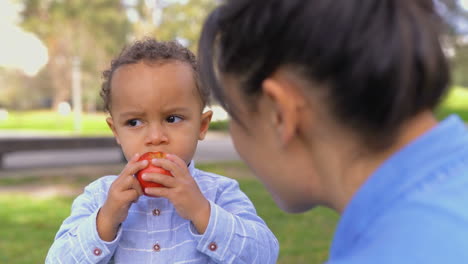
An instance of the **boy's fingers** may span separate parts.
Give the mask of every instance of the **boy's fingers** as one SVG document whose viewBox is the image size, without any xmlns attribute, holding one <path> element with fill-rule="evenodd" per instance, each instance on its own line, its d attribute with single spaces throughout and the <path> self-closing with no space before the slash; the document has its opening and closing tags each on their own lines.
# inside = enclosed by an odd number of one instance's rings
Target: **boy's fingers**
<svg viewBox="0 0 468 264">
<path fill-rule="evenodd" d="M 148 181 L 158 183 L 170 188 L 172 188 L 176 186 L 177 185 L 177 181 L 175 178 L 168 175 L 161 174 L 157 173 L 146 173 L 141 177 L 146 181 Z"/>
<path fill-rule="evenodd" d="M 132 188 L 132 189 L 136 189 L 135 184 L 134 182 L 138 183 L 134 175 L 140 170 L 144 168 L 148 165 L 148 161 L 146 160 L 142 160 L 144 161 L 134 162 L 132 163 L 131 161 L 127 164 L 115 182 L 118 189 L 122 190 L 126 190 Z"/>
<path fill-rule="evenodd" d="M 140 154 L 139 153 L 135 153 L 132 157 L 128 162 L 126 166 L 127 167 L 131 164 L 133 164 L 139 161 L 137 160 L 140 158 Z"/>
<path fill-rule="evenodd" d="M 122 194 L 127 201 L 136 202 L 138 201 L 138 199 L 140 196 L 136 190 L 134 189 L 130 189 L 122 193 Z"/>
<path fill-rule="evenodd" d="M 149 188 L 145 188 L 145 192 L 150 195 L 170 199 L 170 189 L 163 187 L 147 187 Z"/>
<path fill-rule="evenodd" d="M 127 163 L 123 170 L 124 171 L 128 170 L 132 165 L 133 164 L 139 163 L 138 162 L 138 160 L 140 156 L 138 153 L 137 153 L 132 156 L 132 157 Z"/>
<path fill-rule="evenodd" d="M 140 184 L 136 178 L 133 179 L 132 187 L 135 191 L 136 190 L 139 196 L 143 195 L 143 191 Z"/>
<path fill-rule="evenodd" d="M 144 161 L 130 162 L 129 162 L 122 172 L 122 174 L 128 175 L 132 175 L 136 174 L 139 170 L 143 169 L 148 165 L 148 161 L 146 160 L 142 160 Z"/>
<path fill-rule="evenodd" d="M 124 176 L 121 177 L 119 181 L 118 187 L 121 191 L 125 191 L 130 189 L 134 189 L 134 181 L 138 181 L 132 176 L 126 176 L 123 174 Z"/>
<path fill-rule="evenodd" d="M 183 160 L 179 157 L 176 155 L 170 154 L 166 154 L 166 159 L 167 159 L 175 163 L 175 164 L 181 168 L 186 168 L 187 166 L 187 165 L 184 160 Z"/>
<path fill-rule="evenodd" d="M 130 161 L 136 162 L 134 161 L 136 161 L 140 158 L 140 154 L 139 153 L 135 153 L 131 159 Z"/>
<path fill-rule="evenodd" d="M 182 171 L 182 170 L 177 164 L 170 160 L 166 159 L 153 159 L 152 162 L 153 165 L 159 167 L 160 167 L 171 172 L 171 174 L 175 177 L 177 177 L 183 174 Z"/>
</svg>

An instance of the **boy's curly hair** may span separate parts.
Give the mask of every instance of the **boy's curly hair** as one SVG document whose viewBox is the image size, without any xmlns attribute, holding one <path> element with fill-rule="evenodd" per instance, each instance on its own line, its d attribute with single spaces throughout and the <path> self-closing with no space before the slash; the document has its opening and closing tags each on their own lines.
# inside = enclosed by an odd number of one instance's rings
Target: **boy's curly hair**
<svg viewBox="0 0 468 264">
<path fill-rule="evenodd" d="M 137 63 L 143 60 L 155 63 L 163 63 L 171 61 L 178 61 L 186 63 L 193 69 L 194 78 L 202 103 L 202 107 L 204 107 L 208 104 L 209 98 L 209 90 L 202 88 L 199 81 L 198 64 L 197 66 L 196 56 L 188 49 L 175 41 L 169 41 L 165 42 L 156 40 L 152 38 L 144 38 L 123 49 L 119 55 L 113 60 L 112 60 L 110 68 L 104 71 L 102 75 L 104 81 L 102 84 L 100 94 L 104 102 L 104 107 L 106 111 L 110 112 L 111 96 L 111 83 L 114 72 L 121 66 L 131 64 Z"/>
</svg>

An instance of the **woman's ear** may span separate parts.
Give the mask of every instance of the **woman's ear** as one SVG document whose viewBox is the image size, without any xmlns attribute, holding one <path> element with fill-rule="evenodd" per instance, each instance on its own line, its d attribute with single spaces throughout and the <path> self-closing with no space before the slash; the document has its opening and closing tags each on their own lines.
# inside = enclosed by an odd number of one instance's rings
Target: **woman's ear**
<svg viewBox="0 0 468 264">
<path fill-rule="evenodd" d="M 271 77 L 264 80 L 262 84 L 262 88 L 265 99 L 267 99 L 272 110 L 268 115 L 273 128 L 277 133 L 281 141 L 282 145 L 288 144 L 296 134 L 300 125 L 300 110 L 304 104 L 305 100 L 301 96 L 299 88 L 281 73 L 274 73 Z"/>
<path fill-rule="evenodd" d="M 204 112 L 201 117 L 201 121 L 199 135 L 198 139 L 202 141 L 205 137 L 209 127 L 213 113 L 210 109 L 209 111 Z"/>
<path fill-rule="evenodd" d="M 117 143 L 120 145 L 120 141 L 118 135 L 118 134 L 114 125 L 114 123 L 112 117 L 108 117 L 107 116 L 106 121 L 109 127 L 112 131 L 114 135 L 114 139 L 115 138 Z"/>
</svg>

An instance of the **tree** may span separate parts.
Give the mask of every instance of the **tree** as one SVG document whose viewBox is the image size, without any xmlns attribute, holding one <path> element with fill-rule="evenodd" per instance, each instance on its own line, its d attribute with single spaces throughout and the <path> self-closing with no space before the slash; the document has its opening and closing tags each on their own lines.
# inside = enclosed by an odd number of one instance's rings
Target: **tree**
<svg viewBox="0 0 468 264">
<path fill-rule="evenodd" d="M 53 105 L 55 106 L 61 101 L 69 101 L 70 93 L 70 78 L 72 61 L 76 56 L 81 60 L 83 81 L 83 87 L 88 90 L 85 94 L 90 94 L 89 89 L 98 91 L 100 79 L 98 73 L 106 67 L 112 55 L 115 55 L 126 41 L 128 35 L 131 30 L 131 26 L 125 14 L 125 10 L 119 1 L 111 0 L 95 0 L 91 1 L 81 0 L 69 0 L 65 1 L 59 0 L 21 0 L 25 6 L 22 13 L 23 21 L 22 26 L 27 30 L 35 33 L 45 44 L 49 50 L 49 62 L 46 70 L 50 76 L 51 84 L 54 89 Z M 88 96 L 91 101 L 96 100 L 98 96 Z M 91 92 L 92 95 L 98 92 Z"/>
<path fill-rule="evenodd" d="M 445 21 L 445 32 L 444 43 L 446 48 L 451 51 L 451 57 L 453 78 L 452 82 L 457 85 L 468 87 L 468 78 L 466 75 L 468 68 L 468 14 L 468 10 L 464 8 L 459 0 L 435 0 L 436 7 Z"/>
<path fill-rule="evenodd" d="M 99 101 L 100 72 L 109 66 L 109 62 L 127 42 L 143 36 L 150 36 L 155 37 L 159 40 L 170 40 L 177 39 L 192 50 L 196 51 L 197 42 L 201 26 L 208 11 L 215 6 L 215 0 L 138 0 L 134 1 L 100 0 L 87 1 L 83 0 L 16 0 L 22 2 L 24 6 L 22 14 L 23 20 L 22 25 L 25 29 L 34 33 L 45 43 L 49 51 L 49 62 L 44 71 L 48 77 L 41 79 L 50 81 L 50 85 L 53 89 L 52 105 L 55 107 L 60 101 L 69 101 L 71 86 L 71 68 L 73 59 L 77 57 L 81 59 L 82 70 L 83 98 L 88 109 L 93 109 Z M 132 12 L 138 16 L 136 20 L 129 19 Z"/>
<path fill-rule="evenodd" d="M 134 24 L 134 38 L 140 38 L 144 36 L 152 36 L 159 40 L 177 40 L 190 49 L 195 52 L 197 48 L 198 40 L 202 25 L 209 11 L 213 9 L 216 4 L 216 0 L 188 0 L 184 1 L 180 0 L 164 1 L 153 1 L 154 5 L 147 5 L 145 0 L 140 0 L 133 6 L 128 6 L 129 9 L 135 11 L 138 15 L 138 19 Z"/>
</svg>

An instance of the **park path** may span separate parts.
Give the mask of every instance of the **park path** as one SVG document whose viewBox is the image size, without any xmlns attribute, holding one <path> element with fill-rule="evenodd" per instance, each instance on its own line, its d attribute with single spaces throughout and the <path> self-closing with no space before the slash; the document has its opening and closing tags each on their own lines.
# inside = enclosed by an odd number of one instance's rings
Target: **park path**
<svg viewBox="0 0 468 264">
<path fill-rule="evenodd" d="M 27 151 L 7 154 L 4 158 L 4 167 L 6 170 L 15 169 L 41 168 L 62 166 L 100 164 L 109 164 L 121 162 L 122 156 L 119 148 L 109 148 L 105 149 L 91 149 L 60 151 L 56 150 L 38 151 Z M 194 158 L 196 162 L 205 162 L 226 161 L 239 160 L 240 158 L 235 150 L 230 137 L 226 132 L 209 132 L 205 140 L 200 141 Z M 7 137 L 15 132 L 1 132 L 0 137 Z M 33 135 L 25 133 L 19 135 L 27 137 Z M 34 136 L 38 136 L 36 133 Z M 18 134 L 13 135 L 18 136 Z"/>
<path fill-rule="evenodd" d="M 122 163 L 122 156 L 119 148 L 112 148 L 110 149 L 72 150 L 66 151 L 43 151 L 11 153 L 5 156 L 4 161 L 4 169 L 0 171 L 0 177 L 13 177 L 17 178 L 28 177 L 35 175 L 39 177 L 44 176 L 51 177 L 59 175 L 66 175 L 68 171 L 73 171 L 75 175 L 86 175 L 91 171 L 97 175 L 104 175 L 113 174 L 121 169 Z M 236 161 L 241 159 L 235 150 L 230 137 L 226 132 L 209 132 L 205 140 L 200 142 L 195 155 L 194 160 L 198 162 Z M 36 198 L 44 198 L 59 195 L 75 196 L 82 192 L 82 188 L 75 188 L 65 184 L 37 184 L 25 184 L 4 186 L 0 186 L 0 194 L 5 195 L 19 193 L 29 195 Z M 0 133 L 0 137 L 6 137 L 10 134 L 4 132 Z M 22 134 L 21 136 L 36 136 L 38 135 Z M 18 133 L 13 135 L 17 137 Z"/>
</svg>

